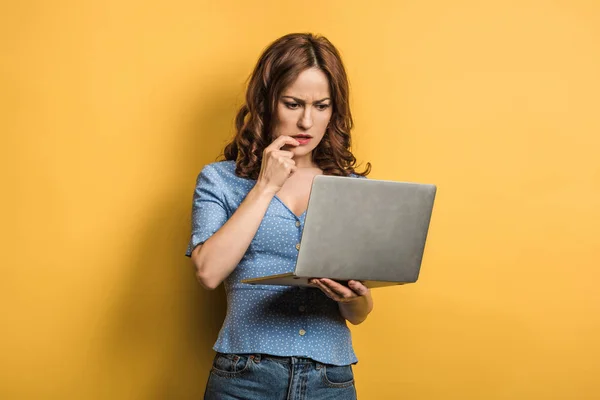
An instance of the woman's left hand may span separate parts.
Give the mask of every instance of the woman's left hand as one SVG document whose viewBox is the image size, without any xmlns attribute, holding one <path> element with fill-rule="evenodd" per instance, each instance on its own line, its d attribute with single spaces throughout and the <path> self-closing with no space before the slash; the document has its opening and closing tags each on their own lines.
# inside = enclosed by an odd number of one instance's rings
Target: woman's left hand
<svg viewBox="0 0 600 400">
<path fill-rule="evenodd" d="M 313 278 L 308 281 L 310 283 L 317 287 L 331 299 L 341 303 L 347 303 L 356 300 L 369 293 L 369 289 L 359 281 L 353 280 L 348 280 L 348 286 L 343 285 L 330 279 L 324 278 Z"/>
</svg>

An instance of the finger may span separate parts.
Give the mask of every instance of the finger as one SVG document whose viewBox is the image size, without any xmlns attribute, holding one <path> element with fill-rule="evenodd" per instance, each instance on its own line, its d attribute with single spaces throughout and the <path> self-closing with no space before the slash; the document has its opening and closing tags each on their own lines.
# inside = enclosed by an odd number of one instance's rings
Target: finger
<svg viewBox="0 0 600 400">
<path fill-rule="evenodd" d="M 292 151 L 282 150 L 274 150 L 270 153 L 275 157 L 281 157 L 290 158 L 290 159 L 294 157 L 294 153 Z"/>
<path fill-rule="evenodd" d="M 277 138 L 268 146 L 267 146 L 266 150 L 278 150 L 282 148 L 282 147 L 286 145 L 299 146 L 300 143 L 295 139 L 291 137 L 286 135 L 282 135 Z"/>
<path fill-rule="evenodd" d="M 283 161 L 281 165 L 285 167 L 288 171 L 290 174 L 296 171 L 297 166 L 296 168 L 294 161 L 290 162 L 289 160 L 285 159 L 285 161 Z"/>
<path fill-rule="evenodd" d="M 278 162 L 290 165 L 296 165 L 296 163 L 293 159 L 281 156 L 276 158 Z"/>
<path fill-rule="evenodd" d="M 318 286 L 321 291 L 325 293 L 325 295 L 335 301 L 340 301 L 341 299 L 332 291 L 324 284 L 319 280 L 317 279 L 313 281 L 315 285 Z"/>
<path fill-rule="evenodd" d="M 348 285 L 356 294 L 360 296 L 364 296 L 368 294 L 368 290 L 369 290 L 362 282 L 353 280 L 348 281 Z"/>
<path fill-rule="evenodd" d="M 330 289 L 337 295 L 345 299 L 350 299 L 348 298 L 356 297 L 356 294 L 350 289 L 339 283 L 329 279 L 323 277 L 320 281 L 324 284 Z"/>
</svg>

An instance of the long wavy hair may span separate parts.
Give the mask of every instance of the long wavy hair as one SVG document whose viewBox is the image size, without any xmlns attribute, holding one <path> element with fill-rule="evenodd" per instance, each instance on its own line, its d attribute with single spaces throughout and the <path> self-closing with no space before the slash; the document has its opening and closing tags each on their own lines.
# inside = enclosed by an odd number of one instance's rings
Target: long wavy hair
<svg viewBox="0 0 600 400">
<path fill-rule="evenodd" d="M 225 148 L 223 154 L 226 160 L 236 160 L 236 176 L 257 180 L 260 171 L 263 151 L 272 141 L 272 129 L 276 119 L 277 106 L 279 98 L 285 88 L 294 82 L 301 72 L 310 68 L 318 68 L 328 77 L 332 101 L 332 115 L 324 136 L 319 144 L 313 151 L 313 162 L 327 175 L 347 176 L 353 174 L 364 176 L 368 175 L 371 169 L 371 164 L 367 163 L 366 170 L 361 172 L 355 170 L 356 159 L 351 151 L 351 131 L 353 124 L 349 103 L 349 88 L 347 76 L 339 52 L 327 38 L 309 33 L 294 33 L 283 36 L 268 46 L 259 59 L 248 83 L 245 103 L 240 109 L 235 119 L 236 131 L 235 137 Z"/>
</svg>

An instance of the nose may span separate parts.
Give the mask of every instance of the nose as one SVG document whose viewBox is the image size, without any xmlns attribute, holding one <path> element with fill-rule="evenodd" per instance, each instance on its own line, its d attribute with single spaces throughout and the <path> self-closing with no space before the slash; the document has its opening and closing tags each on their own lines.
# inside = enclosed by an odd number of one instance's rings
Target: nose
<svg viewBox="0 0 600 400">
<path fill-rule="evenodd" d="M 306 107 L 300 118 L 298 122 L 298 127 L 304 130 L 308 130 L 309 129 L 313 126 L 313 122 L 309 107 Z"/>
</svg>

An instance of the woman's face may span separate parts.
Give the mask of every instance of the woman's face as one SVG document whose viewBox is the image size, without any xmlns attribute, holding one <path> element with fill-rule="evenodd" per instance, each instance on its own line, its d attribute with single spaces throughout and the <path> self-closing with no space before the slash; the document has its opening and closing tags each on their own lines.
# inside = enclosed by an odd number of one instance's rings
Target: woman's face
<svg viewBox="0 0 600 400">
<path fill-rule="evenodd" d="M 301 72 L 296 80 L 284 90 L 278 100 L 273 137 L 276 138 L 282 135 L 292 136 L 301 143 L 298 147 L 289 146 L 284 149 L 294 152 L 294 158 L 299 158 L 311 154 L 323 138 L 332 114 L 332 101 L 330 97 L 329 81 L 326 75 L 319 69 L 312 68 Z"/>
</svg>

